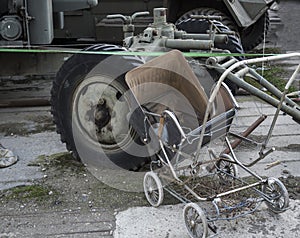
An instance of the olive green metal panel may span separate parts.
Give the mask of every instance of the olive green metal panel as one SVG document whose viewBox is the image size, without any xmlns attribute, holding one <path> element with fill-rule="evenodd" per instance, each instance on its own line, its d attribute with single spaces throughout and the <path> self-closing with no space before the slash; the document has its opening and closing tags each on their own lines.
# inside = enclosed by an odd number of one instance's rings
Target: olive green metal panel
<svg viewBox="0 0 300 238">
<path fill-rule="evenodd" d="M 93 16 L 95 35 L 95 40 L 98 41 L 110 43 L 121 43 L 123 39 L 123 23 L 119 20 L 105 20 L 106 16 L 110 14 L 116 14 L 131 15 L 135 12 L 144 11 L 149 11 L 151 16 L 147 17 L 137 18 L 134 23 L 135 23 L 136 34 L 143 31 L 148 24 L 152 22 L 152 14 L 153 8 L 157 7 L 161 7 L 163 4 L 163 0 L 147 0 L 149 1 L 141 0 L 100 0 L 98 5 L 92 8 L 90 12 Z M 71 28 L 73 23 L 75 19 L 71 19 L 71 16 L 66 16 L 65 19 L 69 18 L 69 24 L 67 24 L 66 28 Z M 84 30 L 79 28 L 75 28 L 78 30 Z M 89 26 L 92 27 L 92 25 Z"/>
<path fill-rule="evenodd" d="M 27 0 L 27 4 L 28 12 L 29 16 L 32 18 L 29 22 L 29 43 L 32 44 L 50 44 L 52 41 L 54 36 L 53 29 L 52 5 L 52 0 L 43 0 L 45 1 L 37 0 Z"/>
<path fill-rule="evenodd" d="M 64 13 L 64 25 L 63 29 L 55 29 L 55 38 L 58 39 L 63 39 L 67 41 L 69 40 L 76 39 L 95 39 L 96 34 L 95 33 L 95 27 L 96 23 L 95 16 L 93 16 L 89 10 L 77 10 L 79 11 L 65 12 Z"/>
<path fill-rule="evenodd" d="M 131 15 L 135 12 L 144 11 L 150 11 L 150 17 L 137 18 L 134 23 L 136 27 L 136 33 L 140 32 L 152 21 L 151 17 L 153 8 L 165 6 L 170 7 L 168 21 L 175 22 L 179 16 L 189 10 L 201 7 L 215 8 L 222 11 L 234 20 L 239 27 L 245 28 L 254 23 L 267 10 L 268 6 L 273 0 L 176 0 L 25 0 L 16 0 L 14 7 L 7 3 L 11 1 L 1 1 L 1 6 L 9 9 L 3 9 L 2 12 L 13 12 L 16 7 L 17 22 L 20 18 L 23 26 L 23 44 L 28 44 L 25 39 L 29 30 L 29 44 L 51 44 L 55 38 L 63 44 L 67 44 L 69 40 L 74 41 L 78 39 L 86 41 L 117 42 L 121 42 L 123 38 L 122 22 L 114 20 L 110 21 L 105 20 L 105 17 L 110 14 L 116 14 Z M 21 7 L 22 3 L 27 3 L 27 7 L 29 18 L 23 17 Z M 8 43 L 14 44 L 12 40 Z M 29 24 L 28 30 L 27 23 Z M 6 43 L 3 39 L 2 42 Z"/>
<path fill-rule="evenodd" d="M 104 42 L 121 42 L 123 38 L 122 22 L 118 21 L 105 21 L 106 15 L 119 13 L 125 15 L 131 15 L 135 12 L 148 10 L 152 13 L 153 7 L 162 7 L 163 0 L 151 0 L 147 1 L 141 0 L 98 0 L 98 5 L 95 6 L 89 9 L 85 9 L 81 10 L 64 12 L 64 29 L 55 29 L 55 38 L 60 39 L 71 39 L 92 40 Z M 62 10 L 63 8 L 67 9 L 68 5 L 64 5 L 68 0 L 54 0 L 54 9 L 58 10 L 58 6 Z M 139 32 L 152 21 L 146 19 L 147 24 L 142 23 L 142 26 L 136 26 L 137 32 Z M 83 3 L 89 2 L 89 0 L 82 0 Z M 79 1 L 77 0 L 69 0 L 72 1 Z M 144 22 L 143 18 L 141 21 Z"/>
<path fill-rule="evenodd" d="M 53 4 L 53 11 L 56 12 L 70 11 L 77 10 L 94 7 L 97 6 L 98 2 L 98 0 L 52 0 Z"/>
<path fill-rule="evenodd" d="M 240 27 L 247 27 L 253 24 L 256 20 L 260 18 L 268 8 L 267 3 L 265 0 L 224 0 L 225 3 L 236 22 Z"/>
<path fill-rule="evenodd" d="M 36 1 L 40 4 L 30 4 L 30 11 L 38 12 L 38 8 L 43 10 L 39 12 L 43 18 L 38 25 L 35 23 L 31 23 L 31 30 L 34 39 L 33 44 L 41 43 L 46 44 L 50 43 L 52 38 L 68 41 L 76 40 L 108 42 L 121 42 L 123 38 L 122 22 L 117 20 L 105 21 L 105 17 L 110 14 L 116 14 L 131 15 L 135 12 L 142 11 L 150 11 L 150 17 L 139 18 L 135 20 L 136 33 L 141 32 L 152 20 L 151 16 L 154 7 L 160 7 L 171 2 L 177 5 L 178 1 L 154 0 L 91 0 L 52 0 L 53 6 L 53 12 L 60 12 L 60 18 L 56 17 L 53 25 L 57 27 L 54 30 L 54 37 L 51 31 L 51 26 L 52 15 L 50 10 L 46 13 L 39 5 L 43 2 L 51 2 L 51 0 L 46 1 Z M 212 0 L 205 4 L 213 6 L 216 2 L 224 2 L 233 18 L 240 27 L 246 27 L 254 23 L 267 9 L 267 2 L 264 0 Z M 183 4 L 195 4 L 195 1 L 188 1 Z M 47 25 L 47 31 L 40 30 Z M 204 2 L 200 1 L 198 6 L 201 7 Z M 37 0 L 28 0 L 29 4 Z M 43 36 L 48 36 L 47 40 L 42 39 Z M 58 23 L 58 19 L 62 19 Z"/>
</svg>

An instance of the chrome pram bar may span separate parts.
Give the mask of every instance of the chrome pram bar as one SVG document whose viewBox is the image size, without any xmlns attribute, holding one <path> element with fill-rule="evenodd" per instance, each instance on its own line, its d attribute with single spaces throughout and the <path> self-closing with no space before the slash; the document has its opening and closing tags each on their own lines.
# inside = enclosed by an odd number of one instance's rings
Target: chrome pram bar
<svg viewBox="0 0 300 238">
<path fill-rule="evenodd" d="M 278 116 L 279 111 L 282 111 L 291 116 L 296 122 L 300 123 L 300 107 L 294 102 L 286 96 L 288 90 L 294 81 L 297 75 L 300 71 L 300 63 L 291 77 L 288 81 L 285 87 L 284 92 L 279 91 L 275 86 L 271 84 L 254 70 L 246 65 L 263 62 L 268 62 L 290 58 L 296 57 L 300 57 L 300 53 L 289 53 L 291 54 L 286 54 L 266 57 L 250 59 L 239 61 L 233 63 L 233 58 L 229 59 L 230 64 L 226 65 L 229 68 L 225 69 L 223 65 L 219 62 L 227 58 L 221 57 L 212 57 L 207 60 L 207 64 L 211 67 L 215 69 L 222 74 L 219 79 L 208 101 L 202 125 L 205 126 L 209 118 L 211 108 L 216 97 L 224 80 L 227 78 L 239 87 L 242 88 L 278 109 L 273 120 L 272 125 L 267 136 L 267 140 L 263 143 L 263 147 L 265 147 L 270 137 Z M 249 74 L 256 79 L 259 83 L 273 94 L 277 99 L 256 88 L 243 80 L 243 77 L 247 74 Z M 199 156 L 200 150 L 204 136 L 204 132 L 201 131 L 199 144 L 196 156 L 195 155 L 196 161 Z M 236 73 L 232 72 L 240 67 L 242 68 Z"/>
</svg>

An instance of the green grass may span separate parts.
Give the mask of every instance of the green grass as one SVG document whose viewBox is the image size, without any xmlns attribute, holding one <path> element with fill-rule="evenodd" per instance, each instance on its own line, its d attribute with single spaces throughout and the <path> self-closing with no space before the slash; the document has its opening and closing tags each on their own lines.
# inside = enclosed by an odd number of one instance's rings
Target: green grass
<svg viewBox="0 0 300 238">
<path fill-rule="evenodd" d="M 279 89 L 282 93 L 283 92 L 287 81 L 283 79 L 287 73 L 287 71 L 280 65 L 269 64 L 264 66 L 266 68 L 262 73 L 261 70 L 257 70 L 257 72 L 261 75 L 269 82 Z M 251 78 L 247 77 L 245 77 L 245 81 L 249 83 L 255 87 L 259 89 L 263 88 L 262 87 L 260 84 Z M 295 86 L 292 85 L 288 91 L 289 93 L 297 90 Z"/>
<path fill-rule="evenodd" d="M 280 48 L 265 48 L 263 52 L 263 49 L 255 50 L 249 53 L 262 54 L 280 54 L 282 53 Z"/>
<path fill-rule="evenodd" d="M 282 78 L 288 78 L 285 76 L 292 76 L 290 75 L 286 75 L 288 72 L 284 69 L 284 65 L 277 64 L 273 61 L 274 62 L 264 63 L 264 67 L 265 69 L 262 73 L 261 69 L 256 71 L 272 84 L 277 87 L 280 91 L 283 91 L 287 81 Z M 249 53 L 260 54 L 265 54 L 267 55 L 272 54 L 277 55 L 275 54 L 280 54 L 282 53 L 280 48 L 264 48 L 264 53 L 262 49 L 251 52 Z M 254 81 L 254 80 L 247 77 L 246 76 L 245 81 L 258 88 L 260 89 L 263 87 L 258 83 Z M 296 91 L 298 89 L 294 86 L 291 86 L 288 93 Z M 257 64 L 254 68 L 257 67 L 261 67 Z M 254 57 L 248 57 L 249 59 Z"/>
<path fill-rule="evenodd" d="M 47 169 L 53 168 L 58 169 L 63 171 L 68 170 L 70 170 L 76 172 L 82 172 L 86 171 L 85 166 L 79 161 L 74 158 L 71 154 L 72 153 L 65 152 L 61 152 L 63 153 L 58 153 L 50 155 L 42 155 L 38 156 L 35 160 L 29 163 L 28 166 L 41 166 Z"/>
<path fill-rule="evenodd" d="M 37 200 L 39 201 L 44 199 L 44 198 L 49 196 L 50 191 L 54 192 L 53 191 L 46 187 L 39 185 L 30 185 L 26 186 L 21 186 L 13 188 L 7 191 L 6 199 L 23 200 Z"/>
</svg>

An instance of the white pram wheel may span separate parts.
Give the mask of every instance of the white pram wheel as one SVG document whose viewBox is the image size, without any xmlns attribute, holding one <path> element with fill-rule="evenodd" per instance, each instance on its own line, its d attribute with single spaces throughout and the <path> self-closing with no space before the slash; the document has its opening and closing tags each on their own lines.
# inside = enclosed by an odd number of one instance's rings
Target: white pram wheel
<svg viewBox="0 0 300 238">
<path fill-rule="evenodd" d="M 162 204 L 164 195 L 163 190 L 162 184 L 157 174 L 152 171 L 148 172 L 147 172 L 144 177 L 144 184 L 143 182 L 144 188 L 144 192 L 146 197 L 148 201 L 152 206 L 157 207 Z"/>
<path fill-rule="evenodd" d="M 206 238 L 208 234 L 208 227 L 207 220 L 205 214 L 201 208 L 195 203 L 189 203 L 184 206 L 183 214 L 184 218 L 186 227 L 191 238 Z"/>
<path fill-rule="evenodd" d="M 288 192 L 286 188 L 282 182 L 279 179 L 275 178 L 268 178 L 267 182 L 263 185 L 263 192 L 265 195 L 269 197 L 270 201 L 266 200 L 265 201 L 269 209 L 273 211 L 275 213 L 280 213 L 284 211 L 288 208 L 289 204 L 289 197 Z"/>
</svg>

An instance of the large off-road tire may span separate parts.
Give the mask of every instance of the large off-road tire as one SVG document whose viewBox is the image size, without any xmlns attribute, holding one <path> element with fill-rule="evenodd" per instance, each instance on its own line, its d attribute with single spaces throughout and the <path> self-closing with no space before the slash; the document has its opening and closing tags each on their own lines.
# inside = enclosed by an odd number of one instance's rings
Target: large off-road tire
<svg viewBox="0 0 300 238">
<path fill-rule="evenodd" d="M 181 22 L 183 21 L 191 18 L 191 15 L 200 15 L 209 16 L 207 15 L 214 16 L 218 16 L 222 17 L 222 21 L 221 19 L 222 24 L 228 27 L 231 31 L 235 31 L 238 35 L 238 29 L 236 25 L 233 21 L 232 19 L 222 12 L 216 9 L 210 8 L 199 8 L 188 11 L 179 18 L 178 19 L 175 24 L 176 26 Z M 202 26 L 200 25 L 197 33 L 202 33 L 208 30 L 209 29 L 204 26 L 206 25 Z"/>
<path fill-rule="evenodd" d="M 268 31 L 270 22 L 268 12 L 265 12 L 256 22 L 247 28 L 242 30 L 240 33 L 241 37 L 242 44 L 244 48 L 245 51 L 249 51 L 256 47 L 257 46 L 262 42 L 263 42 L 265 35 Z"/>
<path fill-rule="evenodd" d="M 189 18 L 186 19 L 181 21 L 177 23 L 177 28 L 181 30 L 183 30 L 189 33 L 206 33 L 209 28 L 209 23 L 205 20 L 200 20 Z M 224 49 L 224 50 L 228 50 L 232 53 L 244 54 L 244 51 L 239 38 L 237 35 L 228 35 L 228 42 L 226 43 L 217 43 L 215 44 L 215 48 Z M 231 31 L 229 28 L 222 23 L 217 21 L 214 21 L 214 23 L 218 28 L 220 31 L 225 33 Z M 231 90 L 234 95 L 235 95 L 238 89 L 238 87 L 233 83 L 228 80 L 225 81 L 225 82 Z M 243 60 L 245 58 L 242 56 L 237 56 L 235 57 L 239 60 Z"/>
<path fill-rule="evenodd" d="M 209 28 L 209 24 L 207 21 L 203 20 L 198 20 L 189 18 L 180 22 L 178 22 L 177 27 L 179 30 L 183 30 L 189 33 L 206 33 Z M 215 48 L 224 49 L 224 50 L 228 50 L 232 53 L 238 53 L 243 55 L 244 51 L 239 38 L 237 35 L 228 35 L 228 42 L 226 43 L 217 43 L 215 44 Z M 213 21 L 214 23 L 220 31 L 221 33 L 225 33 L 231 31 L 227 26 L 222 23 L 218 21 Z M 242 55 L 237 57 L 239 59 L 243 59 Z"/>
<path fill-rule="evenodd" d="M 139 139 L 133 129 L 128 123 L 126 117 L 128 113 L 128 102 L 124 93 L 129 89 L 124 80 L 126 72 L 144 63 L 140 58 L 133 56 L 125 56 L 117 55 L 113 56 L 101 54 L 75 54 L 66 61 L 58 72 L 51 91 L 51 111 L 57 128 L 57 132 L 61 135 L 61 140 L 66 143 L 67 149 L 73 153 L 74 157 L 81 159 L 85 163 L 90 163 L 82 159 L 83 156 L 94 160 L 92 163 L 98 164 L 103 157 L 107 157 L 116 165 L 129 170 L 136 170 L 149 159 L 147 158 L 134 155 L 128 152 Z M 86 51 L 125 51 L 126 49 L 118 46 L 105 44 L 103 45 L 95 45 L 84 50 Z"/>
<path fill-rule="evenodd" d="M 175 22 L 176 26 L 180 22 L 184 20 L 189 19 L 191 15 L 206 15 L 221 16 L 222 20 L 221 22 L 231 30 L 236 32 L 240 37 L 242 46 L 245 51 L 250 51 L 262 42 L 264 38 L 264 33 L 268 31 L 270 21 L 269 18 L 268 12 L 265 12 L 255 23 L 250 26 L 246 28 L 238 28 L 238 27 L 231 18 L 224 13 L 216 9 L 210 8 L 197 8 L 185 13 Z"/>
</svg>

